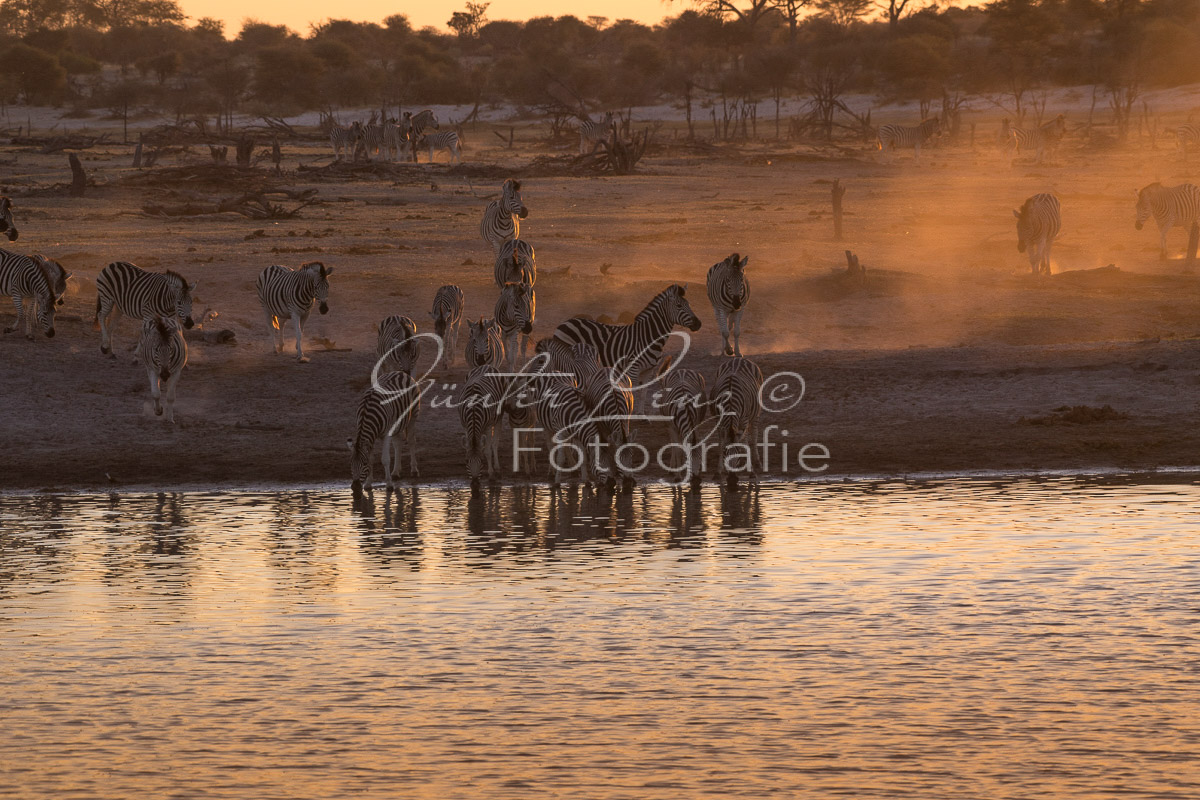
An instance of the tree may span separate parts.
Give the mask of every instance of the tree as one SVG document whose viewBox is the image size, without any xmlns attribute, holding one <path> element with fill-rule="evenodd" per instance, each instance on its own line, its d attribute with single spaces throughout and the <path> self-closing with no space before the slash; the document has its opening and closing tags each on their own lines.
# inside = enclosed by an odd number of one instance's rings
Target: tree
<svg viewBox="0 0 1200 800">
<path fill-rule="evenodd" d="M 911 0 L 887 0 L 886 4 L 880 2 L 879 6 L 884 12 L 888 21 L 889 27 L 892 31 L 896 30 L 899 21 L 904 14 Z"/>
<path fill-rule="evenodd" d="M 30 104 L 50 101 L 56 98 L 66 86 L 66 71 L 53 55 L 19 42 L 0 53 L 0 74 L 5 74 L 22 96 L 25 102 Z"/>
<path fill-rule="evenodd" d="M 873 0 L 817 0 L 816 7 L 839 27 L 844 29 L 849 27 L 869 13 L 873 5 Z"/>
<path fill-rule="evenodd" d="M 453 12 L 451 19 L 447 23 L 449 27 L 457 33 L 461 39 L 474 39 L 478 38 L 480 30 L 487 23 L 486 10 L 491 3 L 483 3 L 467 2 L 466 10 Z"/>
</svg>

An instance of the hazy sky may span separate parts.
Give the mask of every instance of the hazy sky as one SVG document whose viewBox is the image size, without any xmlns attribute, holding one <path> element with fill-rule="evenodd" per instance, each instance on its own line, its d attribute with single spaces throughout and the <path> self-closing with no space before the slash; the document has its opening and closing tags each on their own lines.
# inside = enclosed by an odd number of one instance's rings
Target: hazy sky
<svg viewBox="0 0 1200 800">
<path fill-rule="evenodd" d="M 414 3 L 399 3 L 388 0 L 361 0 L 344 6 L 311 0 L 257 0 L 253 3 L 236 0 L 182 0 L 181 7 L 193 20 L 206 16 L 224 20 L 227 37 L 235 36 L 244 19 L 250 17 L 273 24 L 284 24 L 301 34 L 307 34 L 309 22 L 319 22 L 331 17 L 378 22 L 392 14 L 405 13 L 415 28 L 431 25 L 443 30 L 453 11 L 465 9 L 466 0 L 426 0 Z M 583 19 L 590 15 L 603 15 L 611 19 L 628 18 L 651 24 L 656 23 L 665 16 L 677 14 L 689 7 L 684 0 L 669 4 L 656 0 L 492 0 L 487 13 L 489 19 L 523 20 L 534 17 L 572 14 Z"/>
</svg>

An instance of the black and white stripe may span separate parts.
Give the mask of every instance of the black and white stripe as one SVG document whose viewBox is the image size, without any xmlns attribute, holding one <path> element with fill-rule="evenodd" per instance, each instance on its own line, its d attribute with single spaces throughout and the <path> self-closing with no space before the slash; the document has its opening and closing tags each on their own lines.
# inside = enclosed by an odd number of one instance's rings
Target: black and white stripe
<svg viewBox="0 0 1200 800">
<path fill-rule="evenodd" d="M 536 368 L 542 373 L 556 373 L 560 376 L 574 375 L 574 359 L 572 355 L 572 344 L 560 340 L 554 336 L 539 339 L 534 348 L 535 355 L 534 359 L 530 361 L 527 367 Z"/>
<path fill-rule="evenodd" d="M 1051 247 L 1061 228 L 1061 212 L 1059 200 L 1052 194 L 1042 193 L 1028 198 L 1019 210 L 1014 210 L 1013 214 L 1017 221 L 1018 245 L 1018 252 L 1027 252 L 1033 274 L 1051 274 L 1050 259 Z"/>
<path fill-rule="evenodd" d="M 586 145 L 590 145 L 593 152 L 600 141 L 604 141 L 608 138 L 613 121 L 613 112 L 608 110 L 600 121 L 595 121 L 588 119 L 581 120 L 578 128 L 580 140 L 579 149 L 580 156 L 589 151 Z"/>
<path fill-rule="evenodd" d="M 177 385 L 187 361 L 187 347 L 182 332 L 173 317 L 156 317 L 143 320 L 138 350 L 147 372 L 155 414 L 161 416 L 164 411 L 161 394 L 166 394 L 166 420 L 174 424 L 174 408 Z"/>
<path fill-rule="evenodd" d="M 525 283 L 531 286 L 536 283 L 536 260 L 534 247 L 525 240 L 512 238 L 501 245 L 494 264 L 494 280 L 497 286 L 501 288 L 508 283 Z"/>
<path fill-rule="evenodd" d="M 468 338 L 465 354 L 465 359 L 469 369 L 481 366 L 489 366 L 497 369 L 504 361 L 504 347 L 499 328 L 493 319 L 482 318 L 477 322 L 468 321 Z"/>
<path fill-rule="evenodd" d="M 460 423 L 463 429 L 468 474 L 473 485 L 478 483 L 482 470 L 486 467 L 489 479 L 494 478 L 499 466 L 497 431 L 501 415 L 505 386 L 501 376 L 495 375 L 490 366 L 485 365 L 472 370 L 456 399 Z"/>
<path fill-rule="evenodd" d="M 269 325 L 273 328 L 272 338 L 275 353 L 283 353 L 282 321 L 290 318 L 294 319 L 297 359 L 301 363 L 307 363 L 309 359 L 302 354 L 302 327 L 311 312 L 314 302 L 319 302 L 319 314 L 328 313 L 328 277 L 332 272 L 332 268 L 326 268 L 322 262 L 309 262 L 294 270 L 283 265 L 273 265 L 263 270 L 256 282 L 256 289 Z"/>
<path fill-rule="evenodd" d="M 503 287 L 494 309 L 494 321 L 499 328 L 505 354 L 510 371 L 515 370 L 517 337 L 521 336 L 521 359 L 525 358 L 530 337 L 536 318 L 536 295 L 533 287 L 524 283 L 508 283 Z"/>
<path fill-rule="evenodd" d="M 416 323 L 410 318 L 402 315 L 392 315 L 383 320 L 378 327 L 377 352 L 381 372 L 399 371 L 411 375 L 419 358 L 421 350 L 421 341 L 415 337 L 417 333 Z"/>
<path fill-rule="evenodd" d="M 389 150 L 385 125 L 380 123 L 371 123 L 362 127 L 360 141 L 365 154 L 369 162 L 381 157 L 387 159 L 389 155 Z"/>
<path fill-rule="evenodd" d="M 480 227 L 481 237 L 492 246 L 494 251 L 498 251 L 504 242 L 519 238 L 519 219 L 527 218 L 528 210 L 524 205 L 520 194 L 521 183 L 513 179 L 506 179 L 503 184 L 500 198 L 493 201 L 486 207 Z"/>
<path fill-rule="evenodd" d="M 330 143 L 335 153 L 335 159 L 339 161 L 348 155 L 353 160 L 364 129 L 360 121 L 355 121 L 349 126 L 343 127 L 335 122 L 331 122 L 329 135 Z"/>
<path fill-rule="evenodd" d="M 1009 136 L 1009 149 L 1014 156 L 1022 151 L 1026 152 L 1033 150 L 1036 154 L 1035 159 L 1038 164 L 1042 162 L 1045 151 L 1054 149 L 1065 134 L 1066 130 L 1065 115 L 1059 114 L 1056 118 L 1035 128 L 1025 128 L 1015 127 L 1010 129 Z"/>
<path fill-rule="evenodd" d="M 128 262 L 112 262 L 102 270 L 97 280 L 97 300 L 94 324 L 99 325 L 102 337 L 101 353 L 110 354 L 113 329 L 120 314 L 139 320 L 160 316 L 177 318 L 187 330 L 193 327 L 191 294 L 197 284 L 188 284 L 184 276 L 169 270 L 163 273 L 150 273 Z"/>
<path fill-rule="evenodd" d="M 682 368 L 676 368 L 667 373 L 663 380 L 663 395 L 660 408 L 671 417 L 671 438 L 677 449 L 672 449 L 672 467 L 678 471 L 684 462 L 691 464 L 693 452 L 700 440 L 700 425 L 708 414 L 708 398 L 705 378 L 699 371 Z M 681 477 L 683 481 L 698 477 L 698 471 Z"/>
<path fill-rule="evenodd" d="M 632 383 L 629 377 L 601 364 L 595 346 L 581 342 L 571 346 L 577 383 L 583 393 L 586 404 L 593 417 L 593 421 L 602 437 L 607 443 L 612 475 L 623 472 L 617 460 L 617 451 L 630 440 L 630 427 L 634 404 Z"/>
<path fill-rule="evenodd" d="M 1188 148 L 1192 146 L 1196 146 L 1200 145 L 1200 124 L 1189 122 L 1177 127 L 1174 132 L 1177 146 L 1186 162 Z"/>
<path fill-rule="evenodd" d="M 1167 233 L 1174 226 L 1182 226 L 1186 232 L 1200 220 L 1200 188 L 1193 184 L 1187 183 L 1172 187 L 1165 187 L 1156 182 L 1143 188 L 1138 194 L 1135 228 L 1139 231 L 1152 214 L 1160 229 L 1160 258 L 1165 259 L 1167 255 L 1166 246 Z"/>
<path fill-rule="evenodd" d="M 598 475 L 601 471 L 598 461 L 600 434 L 593 420 L 582 389 L 574 385 L 572 381 L 554 377 L 545 377 L 538 380 L 536 412 L 538 421 L 544 430 L 552 485 L 560 484 L 562 472 L 579 468 L 582 482 L 589 482 L 591 473 Z"/>
<path fill-rule="evenodd" d="M 402 159 L 404 150 L 409 138 L 409 131 L 398 123 L 394 118 L 390 118 L 383 124 L 384 130 L 384 142 L 392 159 L 398 161 Z"/>
<path fill-rule="evenodd" d="M 414 114 L 405 111 L 403 125 L 408 131 L 412 141 L 419 141 L 427 129 L 439 130 L 440 126 L 435 113 L 430 109 L 426 109 Z"/>
<path fill-rule="evenodd" d="M 433 163 L 435 151 L 447 150 L 450 154 L 451 163 L 457 163 L 460 159 L 460 136 L 455 130 L 449 130 L 425 134 L 418 144 L 418 148 L 428 149 L 429 163 Z"/>
<path fill-rule="evenodd" d="M 60 306 L 64 305 L 64 296 L 67 288 L 66 282 L 73 274 L 66 271 L 59 262 L 36 254 L 30 256 L 46 276 L 50 283 L 52 292 L 54 296 L 56 305 Z"/>
<path fill-rule="evenodd" d="M 730 446 L 736 443 L 750 447 L 747 440 L 757 422 L 760 409 L 760 394 L 764 379 L 760 367 L 749 359 L 736 357 L 723 361 L 719 367 L 710 398 L 711 411 L 716 417 L 716 433 L 719 446 L 719 462 L 718 473 L 725 476 L 728 472 L 728 461 L 733 454 L 729 450 Z M 746 457 L 748 467 L 751 459 Z"/>
<path fill-rule="evenodd" d="M 12 212 L 14 208 L 9 197 L 5 196 L 0 196 L 0 233 L 5 233 L 10 242 L 16 241 L 19 235 Z"/>
<path fill-rule="evenodd" d="M 445 365 L 453 366 L 464 309 L 464 296 L 462 290 L 456 285 L 442 285 L 435 294 L 430 315 L 434 322 L 434 332 L 442 341 L 445 354 Z"/>
<path fill-rule="evenodd" d="M 51 279 L 35 258 L 0 249 L 0 296 L 7 296 L 11 298 L 18 317 L 13 325 L 4 329 L 5 334 L 25 328 L 26 338 L 32 340 L 35 318 L 38 328 L 48 337 L 54 337 L 55 295 Z M 26 297 L 32 301 L 31 313 L 26 317 L 24 309 Z"/>
<path fill-rule="evenodd" d="M 749 256 L 739 259 L 739 254 L 734 253 L 723 261 L 712 266 L 707 273 L 706 282 L 707 295 L 712 305 L 723 341 L 725 355 L 740 355 L 740 327 L 742 315 L 750 296 L 750 286 L 744 272 Z M 734 345 L 730 347 L 729 338 L 731 324 L 733 329 Z"/>
<path fill-rule="evenodd" d="M 940 122 L 937 116 L 923 121 L 918 126 L 905 126 L 893 124 L 884 125 L 879 128 L 877 134 L 877 149 L 881 151 L 888 149 L 894 152 L 899 149 L 914 149 L 915 159 L 919 161 L 921 147 L 932 137 L 940 134 Z"/>
<path fill-rule="evenodd" d="M 357 411 L 356 434 L 347 444 L 352 453 L 351 466 L 352 488 L 356 494 L 371 488 L 373 452 L 376 441 L 383 437 L 383 463 L 387 488 L 392 489 L 400 471 L 400 436 L 404 437 L 408 449 L 410 476 L 414 478 L 419 476 L 417 461 L 417 424 L 421 403 L 420 388 L 408 374 L 401 372 L 383 374 L 361 396 Z"/>
</svg>

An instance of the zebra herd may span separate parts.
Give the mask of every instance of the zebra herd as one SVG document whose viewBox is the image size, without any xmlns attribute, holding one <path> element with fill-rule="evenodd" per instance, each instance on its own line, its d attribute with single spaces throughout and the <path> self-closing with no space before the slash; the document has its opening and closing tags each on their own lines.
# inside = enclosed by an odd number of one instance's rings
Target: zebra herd
<svg viewBox="0 0 1200 800">
<path fill-rule="evenodd" d="M 401 160 L 406 147 L 411 152 L 412 160 L 416 161 L 418 150 L 428 149 L 431 164 L 436 151 L 447 150 L 453 162 L 460 160 L 461 135 L 455 130 L 441 131 L 436 115 L 432 110 L 426 109 L 415 114 L 404 112 L 401 119 L 389 118 L 379 122 L 375 116 L 365 124 L 356 120 L 345 127 L 331 119 L 327 120 L 330 144 L 337 162 L 347 158 L 356 159 L 361 151 L 369 161 L 384 160 Z"/>
</svg>

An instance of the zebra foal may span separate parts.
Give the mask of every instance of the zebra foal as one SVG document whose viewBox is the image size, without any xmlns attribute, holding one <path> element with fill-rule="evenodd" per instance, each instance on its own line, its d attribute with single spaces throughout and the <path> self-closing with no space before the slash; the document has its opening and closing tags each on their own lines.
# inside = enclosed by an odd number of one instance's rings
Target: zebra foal
<svg viewBox="0 0 1200 800">
<path fill-rule="evenodd" d="M 182 332 L 173 318 L 157 316 L 143 320 L 138 348 L 147 372 L 155 414 L 162 417 L 164 410 L 162 395 L 166 395 L 166 420 L 174 425 L 174 408 L 177 385 L 187 361 L 187 347 Z"/>
<path fill-rule="evenodd" d="M 750 286 L 744 272 L 749 256 L 739 259 L 739 254 L 735 253 L 714 265 L 709 270 L 706 277 L 707 294 L 714 311 L 723 341 L 725 355 L 740 355 L 740 333 L 741 319 L 750 295 Z M 730 346 L 729 339 L 731 325 L 733 330 L 734 346 Z"/>
<path fill-rule="evenodd" d="M 272 343 L 276 353 L 283 353 L 283 335 L 280 322 L 289 318 L 294 320 L 297 358 L 298 363 L 308 363 L 309 359 L 304 356 L 302 348 L 302 328 L 310 313 L 315 302 L 319 302 L 318 312 L 323 315 L 328 312 L 328 277 L 332 272 L 332 268 L 326 268 L 322 262 L 309 262 L 294 270 L 285 266 L 275 265 L 268 267 L 261 272 L 256 282 L 256 289 L 269 325 L 273 328 Z"/>
<path fill-rule="evenodd" d="M 6 334 L 25 328 L 26 338 L 32 341 L 35 319 L 38 328 L 50 339 L 55 335 L 54 323 L 56 296 L 53 280 L 48 270 L 42 265 L 48 261 L 39 256 L 25 256 L 0 249 L 0 294 L 11 297 L 17 316 L 15 323 L 3 330 Z M 25 298 L 31 299 L 32 306 L 29 316 L 25 315 Z"/>
<path fill-rule="evenodd" d="M 1013 214 L 1016 219 L 1018 238 L 1018 252 L 1027 252 L 1033 274 L 1051 275 L 1050 256 L 1053 243 L 1061 229 L 1061 212 L 1059 200 L 1052 194 L 1042 193 L 1029 197 L 1018 210 L 1013 210 Z"/>
<path fill-rule="evenodd" d="M 93 325 L 101 330 L 101 353 L 110 354 L 112 347 L 112 335 L 116 321 L 121 314 L 140 320 L 156 317 L 172 317 L 178 319 L 186 330 L 193 327 L 192 308 L 192 295 L 197 283 L 189 284 L 183 276 L 171 270 L 161 273 L 150 273 L 128 262 L 112 262 L 103 269 L 97 279 L 97 302 Z"/>
<path fill-rule="evenodd" d="M 481 237 L 498 253 L 501 246 L 507 241 L 519 238 L 519 220 L 527 218 L 528 212 L 521 198 L 521 183 L 513 179 L 506 179 L 502 185 L 500 198 L 489 203 L 485 210 L 480 226 Z"/>
<path fill-rule="evenodd" d="M 430 315 L 434 322 L 434 332 L 442 342 L 445 353 L 445 362 L 447 366 L 453 366 L 461 322 L 464 311 L 464 296 L 462 290 L 456 285 L 442 285 L 435 294 Z"/>
<path fill-rule="evenodd" d="M 1160 259 L 1167 259 L 1166 241 L 1167 234 L 1171 228 L 1177 225 L 1188 231 L 1200 220 L 1200 188 L 1193 184 L 1187 183 L 1172 187 L 1165 187 L 1156 182 L 1145 187 L 1137 193 L 1137 199 L 1135 229 L 1140 231 L 1149 217 L 1153 216 L 1160 229 Z"/>
</svg>

